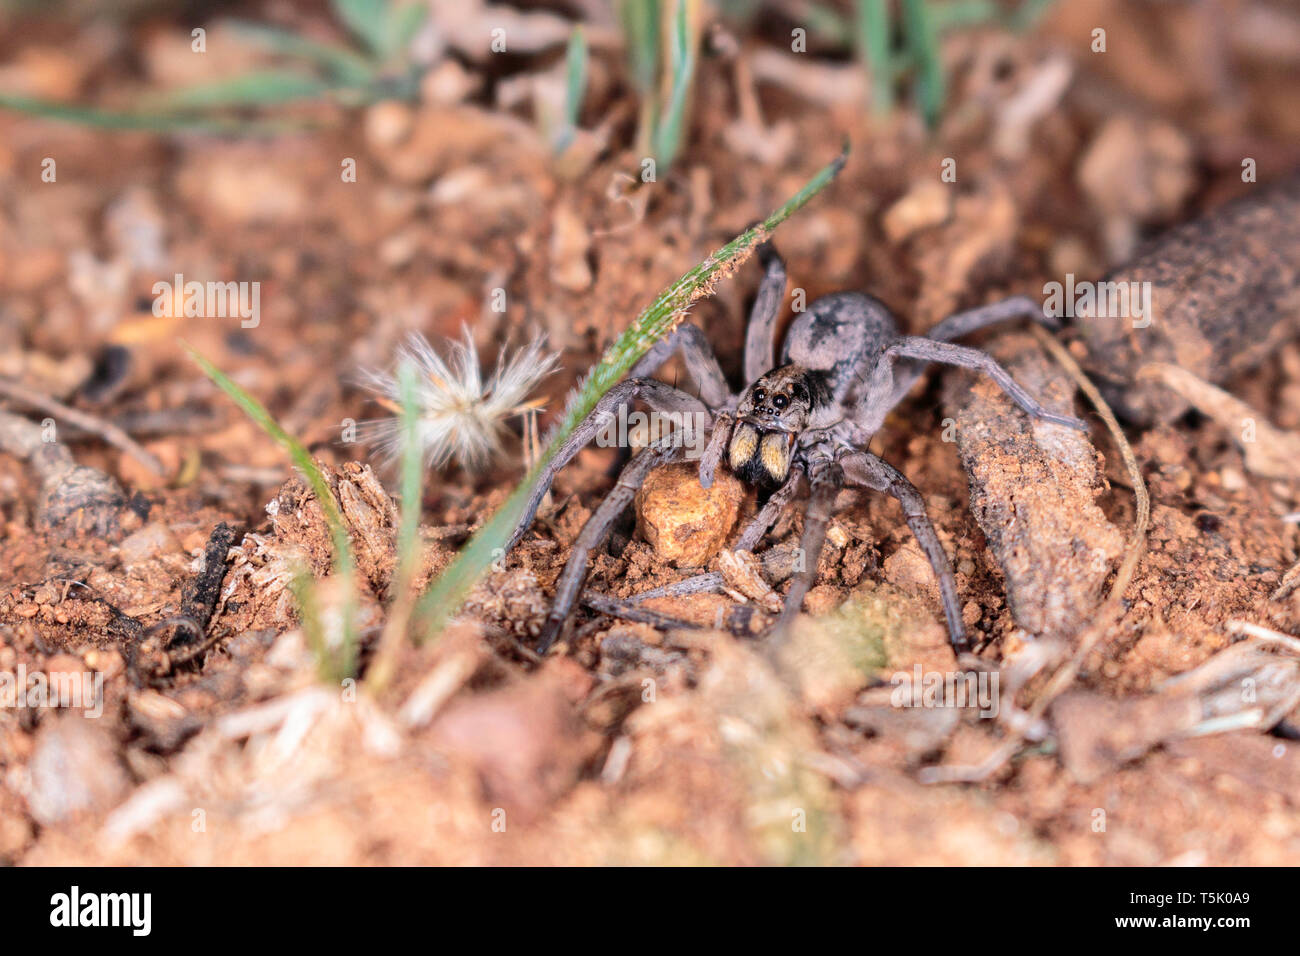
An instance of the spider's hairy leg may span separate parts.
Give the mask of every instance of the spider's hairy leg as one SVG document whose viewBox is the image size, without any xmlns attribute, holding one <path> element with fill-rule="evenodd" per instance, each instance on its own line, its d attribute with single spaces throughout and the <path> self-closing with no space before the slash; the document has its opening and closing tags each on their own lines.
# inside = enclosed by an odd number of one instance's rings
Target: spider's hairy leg
<svg viewBox="0 0 1300 956">
<path fill-rule="evenodd" d="M 680 457 L 685 450 L 670 436 L 639 451 L 624 469 L 613 488 L 584 526 L 573 545 L 570 556 L 557 582 L 552 606 L 541 632 L 536 652 L 543 655 L 557 639 L 580 593 L 587 574 L 587 561 L 591 551 L 600 545 L 619 516 L 632 500 L 636 492 L 652 469 Z"/>
<path fill-rule="evenodd" d="M 735 420 L 731 413 L 723 412 L 718 414 L 714 421 L 710 439 L 701 457 L 699 467 L 699 477 L 702 488 L 711 489 L 714 474 L 728 446 Z"/>
<path fill-rule="evenodd" d="M 678 597 L 704 593 L 720 593 L 726 586 L 726 579 L 720 571 L 700 573 L 685 579 L 635 594 L 624 600 L 616 602 L 622 607 L 629 608 L 647 600 L 666 597 Z M 779 584 L 794 573 L 796 561 L 795 547 L 779 546 L 770 549 L 759 557 L 770 584 Z M 584 601 L 594 592 L 584 592 Z"/>
<path fill-rule="evenodd" d="M 811 497 L 805 514 L 803 531 L 800 542 L 802 564 L 793 576 L 782 611 L 773 628 L 773 635 L 780 635 L 800 612 L 803 600 L 816 578 L 819 560 L 835 498 L 843 483 L 843 475 L 839 466 L 824 457 L 809 464 L 809 481 L 811 488 Z"/>
<path fill-rule="evenodd" d="M 705 405 L 693 396 L 666 384 L 652 379 L 631 378 L 618 383 L 601 398 L 593 410 L 575 429 L 548 464 L 534 485 L 524 511 L 504 550 L 509 553 L 531 524 L 542 499 L 550 487 L 556 473 L 583 448 L 615 420 L 621 405 L 629 405 L 637 399 L 644 400 L 654 411 L 699 414 L 710 417 Z"/>
<path fill-rule="evenodd" d="M 659 598 L 723 592 L 727 585 L 724 575 L 717 571 L 700 573 L 680 581 L 641 592 L 626 599 L 615 599 L 591 590 L 584 591 L 581 600 L 589 607 L 611 616 L 647 623 L 664 630 L 680 627 L 697 628 L 701 626 L 640 607 L 644 601 Z M 778 584 L 793 575 L 797 562 L 796 548 L 783 546 L 770 549 L 759 558 L 770 584 Z M 717 626 L 737 636 L 748 637 L 756 636 L 753 627 L 758 609 L 751 605 L 743 604 L 718 617 Z"/>
<path fill-rule="evenodd" d="M 731 398 L 731 393 L 713 349 L 701 329 L 692 323 L 683 323 L 668 336 L 656 343 L 633 367 L 629 373 L 629 378 L 649 378 L 676 350 L 681 354 L 689 376 L 698 388 L 700 397 L 709 409 L 715 411 L 725 406 Z"/>
<path fill-rule="evenodd" d="M 757 254 L 764 272 L 747 324 L 744 359 L 745 386 L 747 386 L 775 366 L 775 341 L 776 323 L 784 297 L 787 280 L 786 266 L 770 240 L 758 245 Z"/>
<path fill-rule="evenodd" d="M 771 496 L 742 532 L 735 545 L 735 549 L 752 551 L 766 533 L 776 522 L 781 512 L 798 491 L 802 476 L 800 471 L 792 470 L 789 478 Z"/>
<path fill-rule="evenodd" d="M 948 341 L 965 336 L 986 327 L 1019 318 L 1029 318 L 1052 330 L 1060 329 L 1059 321 L 1045 313 L 1042 306 L 1027 296 L 1019 295 L 996 302 L 955 313 L 938 323 L 926 333 L 925 337 L 937 341 Z"/>
<path fill-rule="evenodd" d="M 990 355 L 975 348 L 937 341 L 927 338 L 910 336 L 899 339 L 887 348 L 879 360 L 882 365 L 893 356 L 947 364 L 979 371 L 987 375 L 1022 409 L 1034 418 L 1087 432 L 1088 427 L 1086 423 L 1072 416 L 1052 412 L 1045 408 L 1014 380 L 1011 374 Z"/>
<path fill-rule="evenodd" d="M 878 457 L 868 452 L 853 452 L 839 458 L 839 463 L 847 482 L 887 493 L 896 499 L 902 508 L 905 520 L 930 563 L 937 579 L 952 646 L 959 655 L 971 649 L 962 618 L 956 585 L 951 565 L 926 511 L 922 495 L 902 473 Z"/>
</svg>

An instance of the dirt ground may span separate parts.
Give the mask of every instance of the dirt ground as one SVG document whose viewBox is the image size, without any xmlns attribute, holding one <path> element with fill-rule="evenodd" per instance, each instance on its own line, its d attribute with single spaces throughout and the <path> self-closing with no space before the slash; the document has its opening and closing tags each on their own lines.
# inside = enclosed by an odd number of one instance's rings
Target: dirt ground
<svg viewBox="0 0 1300 956">
<path fill-rule="evenodd" d="M 782 650 L 709 628 L 666 631 L 580 609 L 566 638 L 544 659 L 530 650 L 575 537 L 614 483 L 615 449 L 587 448 L 561 473 L 537 523 L 436 641 L 403 648 L 393 681 L 377 693 L 364 680 L 384 624 L 395 561 L 395 474 L 348 427 L 387 414 L 357 382 L 360 369 L 387 367 L 407 331 L 455 338 L 465 324 L 486 358 L 545 334 L 563 369 L 543 383 L 542 431 L 557 421 L 570 388 L 660 289 L 797 190 L 849 140 L 851 157 L 840 177 L 774 234 L 796 292 L 869 291 L 918 334 L 952 312 L 1017 293 L 1034 297 L 1066 273 L 1093 280 L 1129 258 L 1140 241 L 1300 169 L 1300 14 L 1283 2 L 1057 2 L 1030 32 L 971 26 L 943 38 L 950 90 L 932 132 L 907 102 L 883 118 L 866 108 L 852 54 L 814 36 L 805 55 L 787 53 L 804 4 L 772 0 L 751 20 L 708 12 L 685 150 L 653 184 L 639 181 L 635 101 L 604 4 L 522 4 L 530 16 L 590 19 L 591 57 L 580 147 L 556 159 L 533 119 L 531 86 L 563 64 L 566 35 L 502 57 L 447 45 L 426 70 L 416 103 L 306 107 L 314 128 L 270 138 L 107 131 L 0 110 L 0 377 L 121 427 L 161 462 L 162 475 L 88 431 L 4 392 L 0 410 L 59 425 L 58 447 L 117 482 L 94 506 L 56 524 L 40 461 L 0 434 L 0 672 L 102 674 L 103 716 L 0 707 L 0 862 L 16 864 L 1284 864 L 1300 862 L 1300 727 L 1294 647 L 1249 643 L 1231 620 L 1300 635 L 1300 591 L 1284 587 L 1300 552 L 1300 479 L 1267 463 L 1239 414 L 1207 404 L 1165 420 L 1124 422 L 1151 501 L 1144 556 L 1071 688 L 1043 715 L 1029 712 L 1097 616 L 1135 525 L 1134 483 L 1105 424 L 1020 328 L 976 338 L 1092 426 L 1077 464 L 1080 558 L 1016 589 L 1043 561 L 1015 562 L 1017 544 L 987 531 L 997 495 L 1035 516 L 1036 471 L 1004 482 L 963 466 L 999 396 L 963 373 L 932 370 L 871 445 L 918 485 L 955 570 L 964 617 L 986 666 L 1002 671 L 1001 713 L 889 706 L 894 673 L 955 671 L 933 575 L 892 499 L 843 491 L 806 613 Z M 128 18 L 11 15 L 0 42 L 0 89 L 71 101 L 119 89 L 172 88 L 236 68 L 214 26 L 207 58 L 190 56 L 190 19 L 144 3 Z M 358 552 L 361 675 L 341 686 L 322 681 L 290 587 L 296 562 L 312 570 L 326 617 L 343 614 L 322 510 L 281 449 L 200 372 L 181 339 L 251 392 L 326 467 Z M 422 506 L 420 585 L 432 579 L 524 475 L 518 436 L 488 468 L 431 471 Z M 1257 415 L 1249 427 L 1281 459 L 1300 431 L 1300 339 L 1293 335 L 1250 369 L 1219 383 Z M 144 643 L 191 603 L 210 538 L 223 521 L 234 530 L 205 653 L 157 674 L 141 666 Z M 622 598 L 690 575 L 659 556 L 627 517 L 593 559 L 588 588 Z M 261 320 L 154 316 L 154 284 L 177 275 L 260 283 Z M 752 261 L 691 310 L 734 386 L 759 267 Z M 1222 682 L 1190 695 L 1165 681 L 1229 659 L 1253 653 L 1228 705 Z M 337 34 L 323 4 L 247 5 L 238 13 Z M 1027 598 L 1067 578 L 1077 587 L 1049 632 L 1030 632 Z M 655 601 L 654 610 L 702 623 L 736 606 L 735 594 Z M 433 4 L 451 36 L 490 30 L 501 7 Z M 946 781 L 1021 735 L 1010 759 L 979 781 Z M 1202 726 L 1256 702 L 1290 701 L 1262 722 Z M 1107 365 L 1069 327 L 1060 337 L 1089 368 Z M 767 546 L 798 538 L 797 508 L 774 527 Z M 1279 326 L 1300 321 L 1294 290 L 1276 306 Z"/>
</svg>

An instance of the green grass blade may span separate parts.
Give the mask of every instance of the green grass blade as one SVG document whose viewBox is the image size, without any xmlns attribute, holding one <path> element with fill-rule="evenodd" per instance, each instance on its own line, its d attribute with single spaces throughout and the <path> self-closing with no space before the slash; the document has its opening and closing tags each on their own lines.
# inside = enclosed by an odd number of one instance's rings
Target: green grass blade
<svg viewBox="0 0 1300 956">
<path fill-rule="evenodd" d="M 654 146 L 656 161 L 665 169 L 670 168 L 684 140 L 690 91 L 695 71 L 697 43 L 696 19 L 689 14 L 699 0 L 678 0 L 670 38 L 667 65 L 671 78 L 671 91 L 656 130 Z"/>
<path fill-rule="evenodd" d="M 857 0 L 856 14 L 857 45 L 871 84 L 871 103 L 873 111 L 879 116 L 887 115 L 893 108 L 894 104 L 892 72 L 890 68 L 891 20 L 887 0 Z"/>
<path fill-rule="evenodd" d="M 659 68 L 659 0 L 622 0 L 617 5 L 628 61 L 629 70 L 634 88 L 642 98 L 653 95 Z"/>
<path fill-rule="evenodd" d="M 344 520 L 326 479 L 303 445 L 281 427 L 261 403 L 238 385 L 206 358 L 187 344 L 182 344 L 207 376 L 241 408 L 251 419 L 288 452 L 294 464 L 308 482 L 323 512 L 333 542 L 334 572 L 345 581 L 348 597 L 343 608 L 344 640 L 336 670 L 343 676 L 351 676 L 355 667 L 356 641 L 354 631 L 355 594 L 353 587 L 355 576 L 355 562 Z"/>
<path fill-rule="evenodd" d="M 848 146 L 841 155 L 821 170 L 795 195 L 760 224 L 741 234 L 673 283 L 638 318 L 605 353 L 588 378 L 540 460 L 496 513 L 479 529 L 453 562 L 421 597 L 414 616 L 418 636 L 435 636 L 460 606 L 469 591 L 494 562 L 522 516 L 531 487 L 561 445 L 606 392 L 660 339 L 679 323 L 687 307 L 697 299 L 711 294 L 715 283 L 733 274 L 742 261 L 782 222 L 808 202 L 838 174 L 847 160 Z"/>
<path fill-rule="evenodd" d="M 405 361 L 399 365 L 397 374 L 401 419 L 400 514 L 397 545 L 398 558 L 397 569 L 390 584 L 388 616 L 375 653 L 366 673 L 366 684 L 372 691 L 381 692 L 389 685 L 407 638 L 413 605 L 412 584 L 420 559 L 419 521 L 422 510 L 424 463 L 419 434 L 420 409 L 417 390 L 419 372 L 413 363 Z"/>
<path fill-rule="evenodd" d="M 225 22 L 236 34 L 270 53 L 307 61 L 345 85 L 360 86 L 372 82 L 377 70 L 370 61 L 344 46 L 319 42 L 282 28 L 243 20 L 226 20 Z"/>
<path fill-rule="evenodd" d="M 812 2 L 803 13 L 803 19 L 806 23 L 809 34 L 815 36 L 825 42 L 842 46 L 852 46 L 857 36 L 857 18 L 851 23 L 849 18 L 843 15 L 837 10 L 825 4 Z"/>
<path fill-rule="evenodd" d="M 335 87 L 335 83 L 296 70 L 282 69 L 266 69 L 149 96 L 140 101 L 141 112 L 176 113 L 244 107 L 276 105 L 323 95 Z"/>
<path fill-rule="evenodd" d="M 576 27 L 571 35 L 566 57 L 566 119 L 570 127 L 576 128 L 579 122 L 582 103 L 585 95 L 587 80 L 588 55 L 584 32 L 581 27 Z"/>
<path fill-rule="evenodd" d="M 658 122 L 659 108 L 656 87 L 659 69 L 660 44 L 659 39 L 659 22 L 660 0 L 619 0 L 618 11 L 627 58 L 629 76 L 640 101 L 636 148 L 643 156 L 654 150 L 654 131 Z"/>
<path fill-rule="evenodd" d="M 939 48 L 939 38 L 926 0 L 902 0 L 903 21 L 908 47 L 913 56 L 917 72 L 915 84 L 918 105 L 928 125 L 932 128 L 937 124 L 945 96 L 945 81 Z"/>
<path fill-rule="evenodd" d="M 430 14 L 426 3 L 417 1 L 394 4 L 391 8 L 385 25 L 384 56 L 385 61 L 393 60 L 405 53 Z"/>
<path fill-rule="evenodd" d="M 1033 28 L 1054 4 L 1057 0 L 1022 0 L 1019 6 L 1014 9 L 1007 19 L 1009 27 L 1015 31 L 1022 32 Z"/>
<path fill-rule="evenodd" d="M 400 491 L 401 497 L 401 514 L 398 537 L 399 579 L 405 578 L 404 585 L 409 583 L 410 574 L 418 563 L 418 532 L 423 490 L 424 465 L 419 435 L 420 406 L 418 400 L 418 371 L 409 361 L 401 364 L 398 370 L 399 400 L 401 405 L 402 447 Z"/>
<path fill-rule="evenodd" d="M 575 137 L 587 80 L 587 49 L 582 27 L 575 27 L 571 34 L 566 55 L 566 92 L 562 118 L 557 127 L 550 135 L 552 153 L 557 156 L 565 151 L 573 141 Z"/>
<path fill-rule="evenodd" d="M 44 119 L 115 131 L 135 131 L 156 133 L 193 132 L 220 134 L 271 135 L 305 128 L 305 123 L 282 121 L 261 121 L 197 114 L 173 114 L 110 110 L 76 104 L 60 103 L 0 92 L 0 108 L 8 108 Z"/>
<path fill-rule="evenodd" d="M 375 57 L 381 59 L 386 56 L 389 5 L 388 0 L 331 0 L 331 6 L 336 16 L 354 36 L 361 40 Z"/>
</svg>

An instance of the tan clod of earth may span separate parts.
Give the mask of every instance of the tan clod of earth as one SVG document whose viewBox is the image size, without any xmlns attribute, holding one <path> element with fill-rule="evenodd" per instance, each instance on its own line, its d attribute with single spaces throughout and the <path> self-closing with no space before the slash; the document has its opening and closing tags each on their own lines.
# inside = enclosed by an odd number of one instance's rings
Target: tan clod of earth
<svg viewBox="0 0 1300 956">
<path fill-rule="evenodd" d="M 729 473 L 718 471 L 711 489 L 704 489 L 699 482 L 698 463 L 682 462 L 663 466 L 650 473 L 637 493 L 635 501 L 638 531 L 653 548 L 658 557 L 680 567 L 702 567 L 721 548 L 736 521 L 744 491 L 741 482 Z"/>
<path fill-rule="evenodd" d="M 928 179 L 917 183 L 884 213 L 882 224 L 887 237 L 894 245 L 902 242 L 923 230 L 946 222 L 953 213 L 954 190 L 948 185 Z"/>
</svg>

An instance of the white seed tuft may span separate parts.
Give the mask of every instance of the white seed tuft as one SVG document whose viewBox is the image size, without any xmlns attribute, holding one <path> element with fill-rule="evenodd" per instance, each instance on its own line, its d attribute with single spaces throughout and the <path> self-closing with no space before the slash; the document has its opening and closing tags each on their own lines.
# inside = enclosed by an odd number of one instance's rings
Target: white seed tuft
<svg viewBox="0 0 1300 956">
<path fill-rule="evenodd" d="M 558 354 L 546 352 L 541 338 L 509 355 L 503 346 L 495 368 L 485 379 L 480 367 L 478 353 L 468 329 L 463 330 L 463 341 L 448 341 L 447 358 L 440 355 L 420 333 L 411 333 L 398 351 L 393 371 L 362 370 L 358 384 L 375 394 L 386 407 L 400 413 L 400 391 L 396 369 L 408 361 L 417 370 L 418 440 L 426 467 L 441 468 L 453 459 L 465 468 L 481 467 L 501 451 L 505 420 L 539 406 L 527 400 L 535 386 L 558 367 Z M 387 460 L 400 459 L 404 434 L 400 414 L 395 417 L 359 423 L 359 434 Z"/>
</svg>

